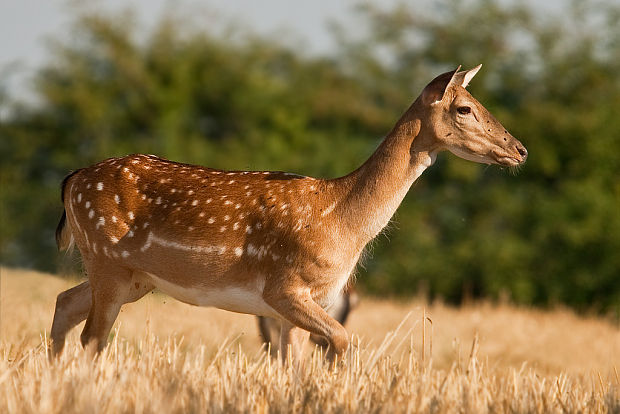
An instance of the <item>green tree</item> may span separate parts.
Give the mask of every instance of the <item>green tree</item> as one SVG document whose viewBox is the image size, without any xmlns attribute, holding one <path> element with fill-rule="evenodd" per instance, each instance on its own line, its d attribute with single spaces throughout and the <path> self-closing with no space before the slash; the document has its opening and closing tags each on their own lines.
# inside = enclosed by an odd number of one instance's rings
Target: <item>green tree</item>
<svg viewBox="0 0 620 414">
<path fill-rule="evenodd" d="M 447 1 L 432 9 L 415 11 L 403 5 L 387 11 L 366 5 L 358 8 L 360 23 L 366 28 L 364 37 L 352 37 L 344 27 L 335 27 L 341 48 L 331 57 L 311 57 L 271 40 L 238 32 L 230 38 L 210 33 L 174 16 L 165 18 L 149 33 L 138 35 L 133 16 L 83 14 L 76 17 L 74 41 L 54 43 L 51 60 L 38 71 L 35 91 L 40 101 L 37 105 L 25 105 L 2 95 L 5 118 L 0 126 L 1 176 L 0 209 L 2 263 L 51 270 L 58 265 L 52 234 L 61 211 L 58 184 L 68 171 L 105 158 L 135 152 L 153 153 L 177 160 L 230 169 L 276 169 L 329 178 L 347 173 L 363 162 L 420 90 L 433 76 L 462 64 L 467 68 L 483 62 L 483 68 L 469 88 L 529 150 L 531 158 L 518 174 L 498 168 L 475 165 L 445 154 L 413 186 L 391 227 L 374 245 L 374 256 L 360 271 L 359 282 L 371 293 L 409 295 L 421 288 L 455 303 L 469 296 L 498 297 L 507 294 L 517 302 L 544 305 L 561 302 L 580 309 L 620 312 L 620 179 L 620 119 L 616 114 L 620 104 L 620 7 L 613 3 L 574 3 L 559 15 L 543 17 L 525 7 L 486 0 L 468 2 Z"/>
</svg>

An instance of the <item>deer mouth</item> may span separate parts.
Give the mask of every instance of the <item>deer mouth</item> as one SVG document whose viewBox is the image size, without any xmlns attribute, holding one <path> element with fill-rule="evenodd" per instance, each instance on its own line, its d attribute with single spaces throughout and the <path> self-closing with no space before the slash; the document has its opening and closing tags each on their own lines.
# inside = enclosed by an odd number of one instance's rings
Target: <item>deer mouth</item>
<svg viewBox="0 0 620 414">
<path fill-rule="evenodd" d="M 512 155 L 508 155 L 503 151 L 500 152 L 496 150 L 492 150 L 491 154 L 497 164 L 504 166 L 514 167 L 522 164 L 526 161 L 527 157 L 527 151 L 522 147 L 517 147 L 518 154 Z"/>
<path fill-rule="evenodd" d="M 502 157 L 496 158 L 496 162 L 501 165 L 508 166 L 517 166 L 523 163 L 524 161 L 525 160 L 520 160 L 514 157 L 504 156 Z"/>
<path fill-rule="evenodd" d="M 456 147 L 449 147 L 448 150 L 459 157 L 471 161 L 487 164 L 496 164 L 509 167 L 514 167 L 523 164 L 528 156 L 526 155 L 507 155 L 505 150 L 492 149 L 492 150 L 485 154 L 478 153 L 473 151 L 464 151 L 463 149 Z"/>
</svg>

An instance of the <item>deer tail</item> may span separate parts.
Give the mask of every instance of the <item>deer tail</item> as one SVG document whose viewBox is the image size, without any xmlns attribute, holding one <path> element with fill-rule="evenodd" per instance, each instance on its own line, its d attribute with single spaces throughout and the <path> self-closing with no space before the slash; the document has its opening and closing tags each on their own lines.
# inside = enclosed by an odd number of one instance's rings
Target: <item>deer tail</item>
<svg viewBox="0 0 620 414">
<path fill-rule="evenodd" d="M 70 253 L 74 249 L 75 240 L 68 222 L 67 221 L 66 208 L 63 208 L 63 212 L 56 229 L 55 236 L 57 246 L 60 251 L 65 250 Z M 75 170 L 66 176 L 63 180 L 61 186 L 61 200 L 65 205 L 65 197 L 66 189 L 69 179 L 81 170 Z"/>
</svg>

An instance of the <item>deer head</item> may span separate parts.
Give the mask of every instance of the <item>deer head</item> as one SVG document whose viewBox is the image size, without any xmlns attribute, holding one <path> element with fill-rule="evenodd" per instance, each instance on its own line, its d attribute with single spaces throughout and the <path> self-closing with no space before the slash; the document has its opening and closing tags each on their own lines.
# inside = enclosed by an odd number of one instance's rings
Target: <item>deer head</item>
<svg viewBox="0 0 620 414">
<path fill-rule="evenodd" d="M 523 164 L 527 157 L 527 151 L 523 145 L 507 131 L 493 115 L 465 89 L 469 83 L 482 66 L 478 66 L 468 71 L 459 71 L 460 67 L 454 71 L 443 73 L 430 82 L 424 89 L 420 97 L 413 106 L 425 121 L 420 127 L 424 130 L 426 139 L 414 141 L 414 150 L 425 150 L 435 152 L 447 150 L 464 159 L 480 163 L 516 166 Z"/>
</svg>

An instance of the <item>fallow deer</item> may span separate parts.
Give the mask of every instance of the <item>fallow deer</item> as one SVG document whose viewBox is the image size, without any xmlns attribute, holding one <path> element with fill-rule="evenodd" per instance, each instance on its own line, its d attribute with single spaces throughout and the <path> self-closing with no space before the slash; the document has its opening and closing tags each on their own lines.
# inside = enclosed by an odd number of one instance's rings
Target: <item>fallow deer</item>
<svg viewBox="0 0 620 414">
<path fill-rule="evenodd" d="M 302 346 L 310 333 L 325 337 L 336 356 L 347 350 L 349 339 L 346 330 L 326 312 L 346 285 L 364 248 L 387 224 L 414 181 L 432 164 L 440 151 L 447 150 L 460 157 L 480 163 L 516 166 L 526 161 L 527 151 L 465 88 L 479 70 L 480 66 L 468 71 L 457 70 L 445 73 L 431 81 L 363 165 L 343 178 L 319 179 L 281 172 L 224 171 L 173 162 L 151 155 L 137 155 L 108 159 L 92 166 L 72 172 L 63 181 L 61 195 L 65 210 L 56 232 L 58 245 L 62 249 L 77 245 L 89 280 L 58 295 L 51 334 L 54 355 L 62 350 L 67 331 L 86 318 L 81 338 L 82 345 L 97 351 L 102 349 L 122 305 L 134 301 L 156 288 L 186 303 L 281 319 L 284 324 L 281 335 L 282 350 L 299 360 Z"/>
</svg>

